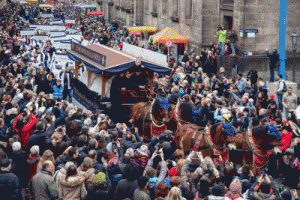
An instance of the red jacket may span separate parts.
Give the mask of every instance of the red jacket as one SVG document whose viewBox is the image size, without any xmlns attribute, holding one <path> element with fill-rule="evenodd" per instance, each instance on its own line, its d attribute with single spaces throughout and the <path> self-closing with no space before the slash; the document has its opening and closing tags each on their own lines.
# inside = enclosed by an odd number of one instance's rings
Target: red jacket
<svg viewBox="0 0 300 200">
<path fill-rule="evenodd" d="M 19 129 L 15 128 L 17 121 L 18 117 L 19 117 L 23 114 L 19 114 L 15 119 L 13 123 L 13 130 L 17 132 L 20 132 L 19 135 L 22 142 L 25 146 L 25 150 L 26 150 L 28 141 L 30 136 L 32 127 L 36 124 L 37 120 L 36 116 L 34 114 L 30 114 L 29 116 L 30 118 L 29 122 L 25 125 L 24 126 L 22 130 L 17 130 Z"/>
<path fill-rule="evenodd" d="M 282 138 L 280 142 L 280 146 L 282 151 L 284 151 L 288 148 L 289 148 L 291 144 L 292 134 L 293 133 L 289 132 L 285 133 L 281 132 L 281 136 Z"/>
</svg>

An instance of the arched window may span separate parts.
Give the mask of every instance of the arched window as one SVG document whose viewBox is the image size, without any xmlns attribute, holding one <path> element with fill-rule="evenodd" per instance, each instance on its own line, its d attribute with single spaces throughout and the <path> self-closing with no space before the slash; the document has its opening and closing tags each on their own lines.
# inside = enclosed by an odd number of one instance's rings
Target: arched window
<svg viewBox="0 0 300 200">
<path fill-rule="evenodd" d="M 163 17 L 167 17 L 167 10 L 168 4 L 168 0 L 162 0 L 162 15 Z"/>
<path fill-rule="evenodd" d="M 172 15 L 174 16 L 178 16 L 178 0 L 173 0 L 173 10 Z"/>
<path fill-rule="evenodd" d="M 187 19 L 191 19 L 192 17 L 193 1 L 191 0 L 186 0 L 185 9 L 185 18 Z"/>
<path fill-rule="evenodd" d="M 158 0 L 153 0 L 153 12 L 157 13 L 158 9 L 157 10 Z"/>
</svg>

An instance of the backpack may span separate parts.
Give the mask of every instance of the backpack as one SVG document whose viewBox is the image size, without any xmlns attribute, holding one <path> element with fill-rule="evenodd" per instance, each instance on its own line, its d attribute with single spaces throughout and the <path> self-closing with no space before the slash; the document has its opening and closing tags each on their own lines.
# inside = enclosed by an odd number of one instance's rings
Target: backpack
<svg viewBox="0 0 300 200">
<path fill-rule="evenodd" d="M 287 92 L 287 86 L 284 80 L 283 83 L 284 84 L 282 92 Z"/>
</svg>

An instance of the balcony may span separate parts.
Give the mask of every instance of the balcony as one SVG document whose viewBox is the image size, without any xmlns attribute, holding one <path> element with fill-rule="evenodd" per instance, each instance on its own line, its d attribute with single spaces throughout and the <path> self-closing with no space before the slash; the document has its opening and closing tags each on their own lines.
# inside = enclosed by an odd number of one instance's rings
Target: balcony
<svg viewBox="0 0 300 200">
<path fill-rule="evenodd" d="M 108 2 L 109 7 L 110 6 L 113 6 L 115 4 L 112 2 Z"/>
<path fill-rule="evenodd" d="M 125 12 L 128 13 L 133 13 L 133 9 L 127 8 L 125 8 Z"/>
<path fill-rule="evenodd" d="M 151 15 L 154 17 L 158 17 L 158 13 L 156 12 L 151 12 Z"/>
<path fill-rule="evenodd" d="M 118 5 L 116 5 L 116 9 L 119 10 L 120 8 L 120 6 Z"/>
<path fill-rule="evenodd" d="M 170 17 L 173 22 L 179 22 L 179 17 L 175 16 L 172 16 Z"/>
</svg>

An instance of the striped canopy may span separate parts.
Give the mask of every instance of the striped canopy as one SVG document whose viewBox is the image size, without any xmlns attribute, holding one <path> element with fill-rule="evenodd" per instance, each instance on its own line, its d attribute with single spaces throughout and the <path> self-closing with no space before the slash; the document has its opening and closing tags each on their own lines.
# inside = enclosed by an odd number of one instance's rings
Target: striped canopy
<svg viewBox="0 0 300 200">
<path fill-rule="evenodd" d="M 161 31 L 157 33 L 156 34 L 151 36 L 152 39 L 154 43 L 168 43 L 166 42 L 171 41 L 173 43 L 188 43 L 188 38 L 184 36 L 181 35 L 172 29 L 167 27 Z"/>
</svg>

